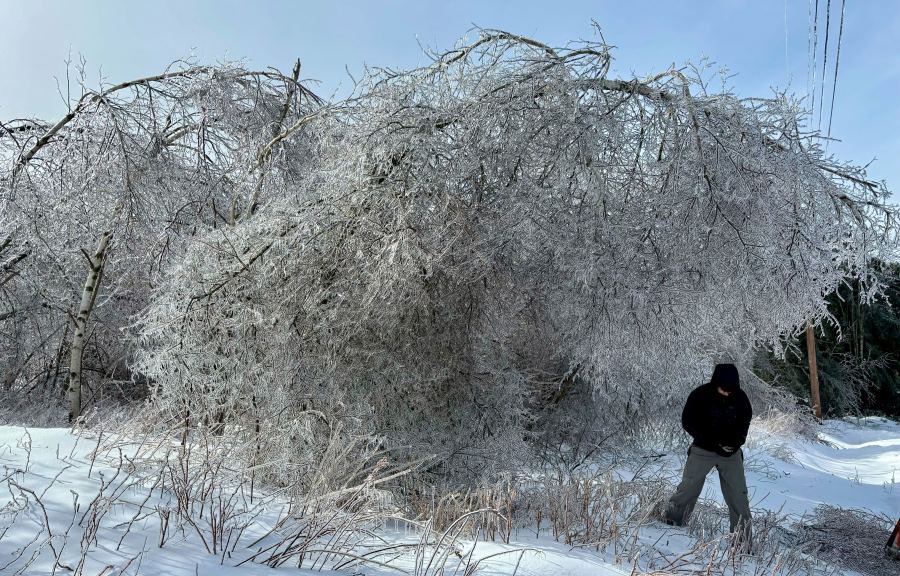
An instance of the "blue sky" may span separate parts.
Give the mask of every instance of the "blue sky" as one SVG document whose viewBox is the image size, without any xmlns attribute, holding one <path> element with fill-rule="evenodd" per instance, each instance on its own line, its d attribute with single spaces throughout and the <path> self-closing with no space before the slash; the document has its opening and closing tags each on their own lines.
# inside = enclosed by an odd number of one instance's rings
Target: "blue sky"
<svg viewBox="0 0 900 576">
<path fill-rule="evenodd" d="M 556 45 L 593 35 L 591 20 L 599 22 L 607 42 L 616 46 L 614 72 L 621 77 L 644 76 L 706 56 L 737 75 L 730 82 L 739 95 L 767 96 L 775 86 L 804 96 L 808 93 L 809 12 L 817 0 L 767 0 L 487 1 L 353 1 L 333 2 L 204 0 L 200 1 L 0 0 L 0 120 L 22 117 L 56 118 L 65 112 L 53 77 L 65 78 L 65 59 L 70 52 L 85 57 L 91 77 L 116 82 L 156 73 L 173 60 L 193 56 L 202 61 L 242 58 L 252 67 L 274 66 L 288 72 L 295 58 L 303 60 L 303 77 L 321 81 L 318 91 L 325 96 L 345 93 L 349 82 L 345 69 L 358 73 L 364 65 L 406 67 L 426 62 L 419 46 L 448 48 L 475 25 L 505 29 Z M 900 192 L 900 49 L 900 0 L 847 0 L 832 135 L 840 140 L 829 147 L 838 158 L 864 164 L 874 159 L 869 173 Z M 830 97 L 832 68 L 842 0 L 833 0 L 826 100 Z M 819 0 L 819 11 L 824 11 L 829 0 Z M 821 76 L 821 55 L 817 62 Z"/>
</svg>

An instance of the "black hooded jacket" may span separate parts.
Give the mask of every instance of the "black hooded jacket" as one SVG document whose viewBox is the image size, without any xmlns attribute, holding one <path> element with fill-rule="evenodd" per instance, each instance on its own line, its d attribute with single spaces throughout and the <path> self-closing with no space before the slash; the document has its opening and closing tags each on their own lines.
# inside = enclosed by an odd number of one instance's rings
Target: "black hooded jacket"
<svg viewBox="0 0 900 576">
<path fill-rule="evenodd" d="M 740 388 L 734 389 L 728 397 L 718 394 L 715 383 L 708 383 L 698 387 L 689 395 L 682 414 L 682 426 L 694 439 L 693 445 L 726 456 L 732 455 L 745 443 L 752 415 L 752 407 L 745 393 Z M 731 453 L 722 447 L 730 447 L 734 449 Z"/>
</svg>

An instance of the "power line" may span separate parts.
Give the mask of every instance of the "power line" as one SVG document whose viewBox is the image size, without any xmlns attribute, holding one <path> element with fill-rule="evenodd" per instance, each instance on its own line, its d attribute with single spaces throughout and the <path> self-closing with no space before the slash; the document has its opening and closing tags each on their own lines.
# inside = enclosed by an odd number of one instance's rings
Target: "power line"
<svg viewBox="0 0 900 576">
<path fill-rule="evenodd" d="M 787 70 L 788 80 L 789 82 L 791 78 L 791 70 L 789 56 L 788 28 L 788 13 L 787 0 L 784 0 L 784 22 L 785 44 L 785 61 Z"/>
<path fill-rule="evenodd" d="M 824 84 L 826 77 L 828 46 L 830 23 L 830 6 L 831 0 L 828 0 L 826 6 L 826 34 L 824 46 L 823 59 L 823 68 L 821 86 L 820 100 L 818 124 L 817 130 L 821 130 L 822 110 L 824 103 Z"/>
<path fill-rule="evenodd" d="M 842 0 L 841 9 L 841 15 L 838 41 L 834 71 L 833 87 L 831 101 L 827 135 L 830 137 L 833 116 L 834 104 L 838 74 L 839 59 L 842 39 L 842 33 L 844 20 L 845 0 Z"/>
<path fill-rule="evenodd" d="M 817 49 L 818 37 L 817 28 L 818 16 L 819 0 L 815 0 L 815 10 L 813 20 L 813 45 L 812 68 L 812 96 L 810 114 L 811 122 L 815 112 L 816 94 L 817 54 Z"/>
<path fill-rule="evenodd" d="M 808 0 L 808 19 L 807 42 L 807 89 L 806 100 L 808 104 L 811 99 L 811 90 L 812 68 L 811 64 L 812 60 L 812 47 L 813 43 L 812 32 L 813 26 L 812 22 L 813 12 L 813 7 L 812 0 Z"/>
</svg>

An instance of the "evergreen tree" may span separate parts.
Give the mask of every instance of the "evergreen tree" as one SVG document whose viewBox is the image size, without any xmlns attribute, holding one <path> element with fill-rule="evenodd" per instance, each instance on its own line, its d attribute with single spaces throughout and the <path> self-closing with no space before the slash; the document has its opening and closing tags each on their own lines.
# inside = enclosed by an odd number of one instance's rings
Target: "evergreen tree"
<svg viewBox="0 0 900 576">
<path fill-rule="evenodd" d="M 849 280 L 828 297 L 828 308 L 833 317 L 832 323 L 825 323 L 816 328 L 817 354 L 823 409 L 825 416 L 841 416 L 849 414 L 875 414 L 896 417 L 900 416 L 900 263 L 875 262 L 873 267 L 884 287 L 884 294 L 867 305 L 860 294 L 858 282 Z M 757 367 L 759 375 L 792 392 L 803 402 L 809 402 L 809 376 L 805 338 L 799 337 L 788 342 L 783 360 L 768 351 L 757 356 Z"/>
</svg>

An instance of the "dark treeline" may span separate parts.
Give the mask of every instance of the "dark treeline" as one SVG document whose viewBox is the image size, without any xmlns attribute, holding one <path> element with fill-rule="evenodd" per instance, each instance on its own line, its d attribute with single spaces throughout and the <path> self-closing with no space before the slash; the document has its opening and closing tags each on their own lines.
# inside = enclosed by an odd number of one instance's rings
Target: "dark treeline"
<svg viewBox="0 0 900 576">
<path fill-rule="evenodd" d="M 875 267 L 885 293 L 867 305 L 861 300 L 858 282 L 849 281 L 828 297 L 828 308 L 833 317 L 833 323 L 826 322 L 816 329 L 817 357 L 824 416 L 865 415 L 880 415 L 896 418 L 900 417 L 900 263 L 879 263 Z M 809 371 L 805 337 L 793 339 L 790 351 L 781 360 L 767 352 L 758 359 L 759 375 L 774 382 L 793 393 L 803 402 L 809 402 Z"/>
</svg>

